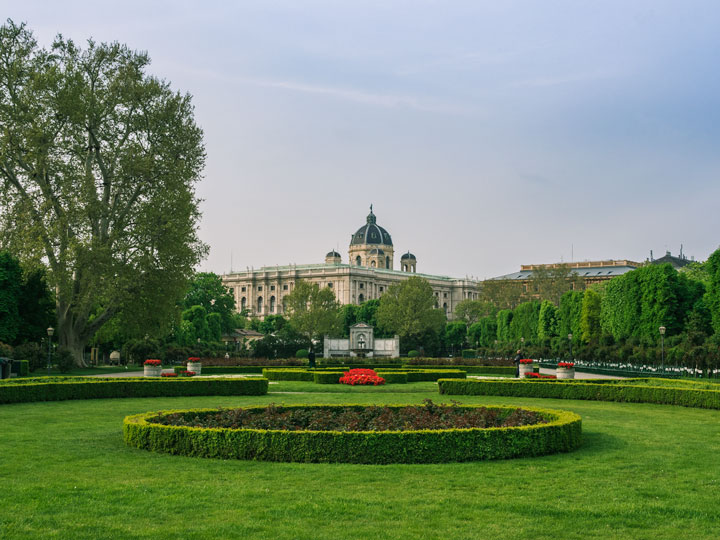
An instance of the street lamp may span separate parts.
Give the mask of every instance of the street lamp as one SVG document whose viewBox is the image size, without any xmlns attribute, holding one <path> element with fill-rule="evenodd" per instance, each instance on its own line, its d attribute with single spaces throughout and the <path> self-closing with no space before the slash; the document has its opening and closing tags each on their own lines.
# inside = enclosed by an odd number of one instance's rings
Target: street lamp
<svg viewBox="0 0 720 540">
<path fill-rule="evenodd" d="M 661 336 L 661 367 L 663 374 L 664 372 L 664 336 L 666 329 L 666 327 L 662 326 L 659 327 L 659 332 Z"/>
<path fill-rule="evenodd" d="M 52 327 L 48 327 L 47 329 L 48 341 L 48 353 L 47 368 L 48 376 L 50 375 L 51 367 L 51 339 L 54 333 L 54 328 Z"/>
<path fill-rule="evenodd" d="M 569 346 L 570 359 L 571 363 L 573 359 L 572 348 L 572 342 L 573 334 L 571 333 L 568 334 Z"/>
</svg>

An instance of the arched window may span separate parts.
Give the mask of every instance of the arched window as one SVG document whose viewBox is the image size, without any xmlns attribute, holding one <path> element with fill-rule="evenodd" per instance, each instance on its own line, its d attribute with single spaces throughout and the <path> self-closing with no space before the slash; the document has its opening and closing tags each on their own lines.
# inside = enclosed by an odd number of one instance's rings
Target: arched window
<svg viewBox="0 0 720 540">
<path fill-rule="evenodd" d="M 241 300 L 241 311 L 245 310 L 246 308 L 247 302 L 246 297 L 242 297 Z"/>
<path fill-rule="evenodd" d="M 263 306 L 263 297 L 261 296 L 260 295 L 257 299 L 257 312 L 260 313 L 262 312 Z"/>
<path fill-rule="evenodd" d="M 365 347 L 365 338 L 364 334 L 359 334 L 358 339 L 358 346 L 360 349 L 364 349 Z"/>
<path fill-rule="evenodd" d="M 359 294 L 358 299 L 358 303 L 363 303 L 365 299 L 363 294 Z"/>
<path fill-rule="evenodd" d="M 373 259 L 373 261 L 371 261 L 371 267 L 375 268 L 376 267 L 376 263 Z"/>
<path fill-rule="evenodd" d="M 355 260 L 357 266 L 361 266 L 361 262 L 362 262 L 361 256 L 358 255 Z"/>
<path fill-rule="evenodd" d="M 270 313 L 274 313 L 275 312 L 276 300 L 275 296 L 271 296 L 270 299 L 270 305 L 269 307 Z"/>
<path fill-rule="evenodd" d="M 390 260 L 389 256 L 386 256 L 385 265 L 386 269 L 390 269 Z"/>
</svg>

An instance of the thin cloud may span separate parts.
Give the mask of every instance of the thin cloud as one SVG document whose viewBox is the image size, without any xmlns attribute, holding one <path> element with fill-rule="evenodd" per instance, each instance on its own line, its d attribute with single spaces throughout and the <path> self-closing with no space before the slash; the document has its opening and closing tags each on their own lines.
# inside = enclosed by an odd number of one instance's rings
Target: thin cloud
<svg viewBox="0 0 720 540">
<path fill-rule="evenodd" d="M 580 73 L 558 76 L 541 77 L 519 81 L 509 85 L 514 88 L 532 88 L 549 87 L 580 83 L 596 80 L 607 79 L 611 78 L 613 75 L 607 72 L 588 72 L 584 73 Z"/>
</svg>

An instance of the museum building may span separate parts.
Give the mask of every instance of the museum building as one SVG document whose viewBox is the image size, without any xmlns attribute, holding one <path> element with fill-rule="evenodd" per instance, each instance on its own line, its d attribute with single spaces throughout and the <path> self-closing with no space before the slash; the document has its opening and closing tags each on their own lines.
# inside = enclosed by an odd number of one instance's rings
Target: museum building
<svg viewBox="0 0 720 540">
<path fill-rule="evenodd" d="M 395 252 L 391 234 L 379 225 L 371 207 L 365 223 L 352 235 L 348 253 L 348 263 L 343 263 L 341 255 L 335 249 L 326 254 L 324 264 L 314 264 L 264 267 L 257 269 L 251 268 L 243 272 L 232 272 L 222 276 L 223 283 L 234 293 L 237 307 L 240 312 L 246 310 L 249 315 L 262 318 L 268 315 L 284 314 L 284 298 L 292 291 L 297 280 L 302 280 L 332 289 L 340 304 L 360 304 L 371 299 L 377 299 L 392 285 L 406 280 L 411 276 L 420 276 L 430 283 L 436 298 L 436 306 L 445 310 L 448 318 L 452 318 L 456 305 L 464 299 L 478 299 L 478 282 L 467 278 L 463 279 L 417 273 L 417 257 L 408 251 L 400 257 L 400 270 L 393 269 Z"/>
</svg>

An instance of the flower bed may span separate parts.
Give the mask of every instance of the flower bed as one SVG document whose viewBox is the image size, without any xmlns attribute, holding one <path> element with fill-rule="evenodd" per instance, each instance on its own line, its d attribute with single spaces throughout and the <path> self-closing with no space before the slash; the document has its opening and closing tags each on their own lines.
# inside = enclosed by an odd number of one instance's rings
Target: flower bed
<svg viewBox="0 0 720 540">
<path fill-rule="evenodd" d="M 126 444 L 138 448 L 188 456 L 275 461 L 377 463 L 432 463 L 532 456 L 572 450 L 580 446 L 581 420 L 575 413 L 531 408 L 466 406 L 448 407 L 427 403 L 419 407 L 396 405 L 384 407 L 367 407 L 359 405 L 299 405 L 279 407 L 251 407 L 240 410 L 199 410 L 147 413 L 125 417 L 123 431 Z M 400 430 L 399 426 L 409 417 L 418 420 L 415 428 Z M 520 426 L 521 419 L 540 419 L 537 423 Z"/>
<path fill-rule="evenodd" d="M 157 359 L 148 359 L 144 361 L 144 365 L 149 366 L 161 366 L 161 360 Z"/>
<path fill-rule="evenodd" d="M 178 375 L 178 373 L 172 372 L 163 372 L 162 374 L 161 372 L 161 377 L 171 378 L 179 376 Z"/>
<path fill-rule="evenodd" d="M 351 369 L 342 376 L 338 381 L 342 384 L 346 384 L 354 386 L 357 385 L 381 385 L 385 384 L 385 379 L 379 377 L 375 371 L 371 369 Z"/>
<path fill-rule="evenodd" d="M 573 363 L 575 362 L 559 362 L 557 365 L 558 368 L 573 369 L 575 364 Z"/>
<path fill-rule="evenodd" d="M 525 378 L 530 379 L 557 379 L 556 375 L 543 374 L 531 372 L 525 374 Z"/>
<path fill-rule="evenodd" d="M 531 359 L 520 359 L 519 362 L 521 364 L 532 364 L 533 362 L 533 360 Z"/>
</svg>

